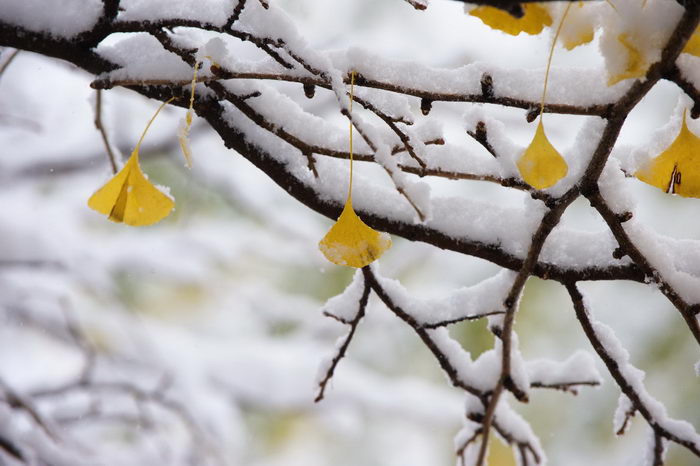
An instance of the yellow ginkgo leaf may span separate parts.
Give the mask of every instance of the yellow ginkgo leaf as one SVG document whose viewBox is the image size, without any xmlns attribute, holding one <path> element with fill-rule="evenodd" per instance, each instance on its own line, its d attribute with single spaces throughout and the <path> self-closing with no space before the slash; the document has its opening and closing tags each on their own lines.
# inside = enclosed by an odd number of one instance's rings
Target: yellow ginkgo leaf
<svg viewBox="0 0 700 466">
<path fill-rule="evenodd" d="M 584 2 L 580 2 L 570 10 L 567 23 L 564 25 L 562 19 L 561 38 L 561 44 L 568 50 L 572 50 L 577 47 L 591 42 L 594 38 L 595 34 L 595 18 L 587 8 Z"/>
<path fill-rule="evenodd" d="M 536 189 L 544 189 L 553 186 L 561 179 L 566 176 L 568 170 L 567 163 L 552 145 L 546 136 L 541 119 L 540 118 L 533 140 L 518 161 L 517 166 L 524 181 Z"/>
<path fill-rule="evenodd" d="M 327 259 L 331 262 L 338 265 L 344 265 L 359 268 L 364 267 L 380 257 L 391 245 L 391 240 L 388 234 L 379 232 L 369 227 L 358 217 L 353 208 L 351 199 L 348 199 L 339 218 L 319 243 L 319 248 Z"/>
<path fill-rule="evenodd" d="M 692 35 L 686 44 L 682 52 L 690 54 L 697 57 L 700 57 L 700 33 L 697 29 Z"/>
<path fill-rule="evenodd" d="M 594 38 L 595 32 L 593 27 L 591 24 L 590 28 L 582 29 L 578 31 L 575 35 L 568 36 L 562 41 L 565 48 L 570 51 L 577 47 L 591 42 Z"/>
<path fill-rule="evenodd" d="M 88 201 L 88 206 L 94 210 L 108 216 L 109 220 L 134 226 L 143 226 L 155 223 L 167 216 L 175 206 L 173 200 L 150 182 L 141 171 L 137 147 L 131 155 L 124 167 L 109 181 L 105 185 L 92 195 Z"/>
<path fill-rule="evenodd" d="M 623 71 L 619 73 L 610 76 L 608 82 L 608 86 L 611 86 L 621 81 L 626 79 L 644 77 L 649 67 L 649 63 L 644 58 L 642 54 L 626 33 L 624 33 L 619 35 L 617 39 L 624 47 L 627 53 L 627 59 L 625 67 Z"/>
<path fill-rule="evenodd" d="M 543 7 L 537 4 L 531 3 L 521 5 L 525 14 L 518 19 L 502 9 L 488 6 L 480 6 L 470 11 L 469 15 L 479 18 L 485 24 L 490 27 L 515 36 L 522 32 L 533 35 L 539 34 L 546 27 L 551 26 L 552 19 L 547 10 Z"/>
<path fill-rule="evenodd" d="M 368 265 L 380 257 L 391 245 L 391 240 L 388 234 L 378 232 L 367 225 L 358 217 L 353 208 L 352 203 L 353 169 L 353 124 L 352 119 L 349 123 L 349 146 L 350 164 L 348 194 L 344 208 L 336 222 L 319 243 L 319 249 L 329 261 L 335 264 L 361 268 Z M 351 116 L 354 92 L 355 72 L 351 71 L 351 80 L 349 110 Z"/>
<path fill-rule="evenodd" d="M 679 194 L 684 197 L 700 198 L 700 138 L 690 131 L 686 123 L 686 118 L 684 114 L 680 132 L 673 142 L 666 150 L 643 166 L 635 175 L 638 179 L 669 193 Z"/>
<path fill-rule="evenodd" d="M 512 448 L 496 438 L 492 438 L 489 442 L 489 454 L 487 464 L 498 466 L 516 466 L 516 464 Z"/>
</svg>

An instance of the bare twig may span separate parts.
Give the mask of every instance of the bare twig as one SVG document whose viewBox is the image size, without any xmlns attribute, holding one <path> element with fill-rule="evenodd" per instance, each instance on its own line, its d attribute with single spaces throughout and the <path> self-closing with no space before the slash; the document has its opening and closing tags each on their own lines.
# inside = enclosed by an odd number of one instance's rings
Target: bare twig
<svg viewBox="0 0 700 466">
<path fill-rule="evenodd" d="M 0 78 L 1 78 L 3 74 L 9 66 L 13 60 L 17 57 L 21 51 L 22 50 L 16 49 L 9 53 L 9 55 L 1 65 L 0 63 Z"/>
<path fill-rule="evenodd" d="M 244 9 L 246 4 L 246 0 L 238 0 L 238 2 L 234 8 L 231 15 L 226 22 L 224 27 L 224 31 L 230 29 L 233 25 L 239 18 Z"/>
<path fill-rule="evenodd" d="M 20 447 L 7 437 L 0 435 L 0 450 L 6 453 L 10 456 L 24 464 L 25 462 L 25 456 Z"/>
<path fill-rule="evenodd" d="M 417 10 L 425 10 L 427 7 L 427 3 L 425 3 L 425 0 L 403 0 L 407 3 L 412 6 Z"/>
<path fill-rule="evenodd" d="M 673 66 L 668 70 L 664 76 L 664 78 L 674 83 L 693 100 L 694 105 L 691 110 L 691 117 L 696 120 L 700 115 L 700 92 L 694 84 L 684 77 L 680 70 L 677 66 Z"/>
<path fill-rule="evenodd" d="M 625 230 L 620 219 L 607 204 L 599 192 L 595 191 L 587 196 L 592 205 L 601 215 L 624 251 L 645 273 L 649 281 L 658 285 L 659 289 L 677 309 L 683 318 L 696 341 L 700 344 L 700 324 L 695 314 L 695 308 L 683 299 L 677 291 L 665 280 L 660 272 L 656 269 L 642 252 L 633 242 Z"/>
<path fill-rule="evenodd" d="M 370 266 L 366 266 L 362 270 L 366 282 L 388 308 L 398 317 L 410 326 L 422 340 L 426 346 L 433 354 L 453 385 L 464 390 L 469 393 L 478 397 L 482 395 L 481 390 L 469 385 L 459 377 L 458 371 L 450 362 L 449 358 L 442 351 L 432 337 L 429 330 L 425 328 L 408 313 L 395 303 L 390 296 L 383 288 L 377 279 Z"/>
<path fill-rule="evenodd" d="M 3 379 L 0 379 L 0 400 L 6 403 L 9 407 L 21 410 L 28 414 L 37 426 L 50 438 L 55 441 L 59 442 L 61 437 L 50 421 L 45 418 L 34 405 L 31 398 L 18 393 L 10 387 L 7 384 Z"/>
<path fill-rule="evenodd" d="M 95 116 L 94 123 L 101 135 L 102 139 L 113 173 L 116 174 L 118 170 L 116 159 L 114 154 L 105 129 L 102 123 L 102 93 L 101 89 L 96 89 L 96 95 Z"/>
<path fill-rule="evenodd" d="M 483 121 L 479 121 L 474 130 L 475 131 L 467 130 L 467 133 L 478 142 L 492 155 L 497 158 L 498 156 L 496 152 L 492 146 L 488 141 L 487 131 L 485 123 Z"/>
<path fill-rule="evenodd" d="M 536 263 L 545 241 L 551 232 L 558 223 L 564 211 L 577 196 L 576 190 L 572 190 L 559 200 L 555 207 L 545 214 L 537 230 L 533 236 L 528 254 L 512 285 L 509 293 L 504 303 L 506 311 L 501 332 L 502 352 L 501 375 L 488 400 L 483 420 L 482 442 L 476 465 L 480 466 L 485 463 L 489 432 L 501 394 L 505 388 L 510 389 L 517 398 L 526 400 L 525 394 L 520 392 L 519 388 L 514 385 L 511 375 L 512 330 L 519 299 L 528 277 L 532 274 L 532 270 Z"/>
<path fill-rule="evenodd" d="M 671 430 L 666 427 L 667 420 L 658 419 L 654 416 L 653 411 L 647 404 L 635 387 L 625 374 L 615 358 L 611 354 L 608 344 L 597 334 L 582 296 L 575 283 L 569 283 L 566 287 L 573 303 L 576 316 L 587 338 L 600 358 L 606 366 L 610 374 L 624 394 L 629 399 L 636 410 L 647 422 L 650 428 L 654 430 L 655 434 L 684 447 L 700 458 L 700 446 L 694 441 L 683 436 L 676 431 Z"/>
</svg>

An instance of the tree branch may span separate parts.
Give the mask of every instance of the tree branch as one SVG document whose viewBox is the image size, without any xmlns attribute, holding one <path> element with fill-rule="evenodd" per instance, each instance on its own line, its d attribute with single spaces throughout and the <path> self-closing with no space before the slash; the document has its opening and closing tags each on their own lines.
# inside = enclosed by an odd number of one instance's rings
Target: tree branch
<svg viewBox="0 0 700 466">
<path fill-rule="evenodd" d="M 586 336 L 622 392 L 627 396 L 636 410 L 647 422 L 650 428 L 654 430 L 655 434 L 667 439 L 684 447 L 700 458 L 700 445 L 697 439 L 693 439 L 679 433 L 677 427 L 678 421 L 661 418 L 657 418 L 658 412 L 658 405 L 652 408 L 649 404 L 649 395 L 645 393 L 640 393 L 634 382 L 629 379 L 628 371 L 620 366 L 619 356 L 614 356 L 610 346 L 609 337 L 604 341 L 596 329 L 596 325 L 592 321 L 582 296 L 575 283 L 568 283 L 566 287 L 572 301 L 576 315 Z M 675 423 L 675 427 L 670 427 L 670 423 Z"/>
<path fill-rule="evenodd" d="M 358 304 L 358 309 L 354 318 L 350 321 L 341 320 L 331 314 L 326 314 L 348 325 L 350 328 L 347 334 L 338 348 L 326 371 L 324 376 L 318 385 L 319 390 L 314 402 L 320 402 L 324 397 L 325 390 L 328 383 L 332 378 L 339 362 L 343 359 L 355 333 L 357 327 L 364 316 L 370 292 L 370 287 L 365 279 L 364 289 Z"/>
</svg>

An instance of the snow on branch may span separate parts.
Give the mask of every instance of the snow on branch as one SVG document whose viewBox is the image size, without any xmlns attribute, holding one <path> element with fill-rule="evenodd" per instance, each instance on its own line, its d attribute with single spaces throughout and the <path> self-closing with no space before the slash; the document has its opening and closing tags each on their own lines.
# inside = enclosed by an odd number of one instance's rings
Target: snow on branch
<svg viewBox="0 0 700 466">
<path fill-rule="evenodd" d="M 616 421 L 617 432 L 622 433 L 633 409 L 641 415 L 655 434 L 661 437 L 684 447 L 700 458 L 700 436 L 690 423 L 670 418 L 663 404 L 650 395 L 643 384 L 644 372 L 638 369 L 629 363 L 629 354 L 610 327 L 593 319 L 588 308 L 585 298 L 575 284 L 569 284 L 567 289 L 571 297 L 576 315 L 587 338 L 628 401 L 621 404 L 622 408 L 618 408 L 618 412 L 624 412 L 623 422 Z M 621 418 L 619 413 L 616 418 Z"/>
<path fill-rule="evenodd" d="M 514 274 L 509 271 L 504 271 L 472 287 L 461 288 L 444 297 L 436 299 L 420 299 L 410 296 L 405 288 L 397 281 L 381 277 L 375 273 L 378 282 L 393 302 L 400 307 L 423 328 L 431 329 L 440 327 L 466 320 L 474 320 L 491 315 L 504 314 L 503 303 Z"/>
<path fill-rule="evenodd" d="M 596 386 L 601 384 L 602 380 L 595 366 L 593 358 L 589 353 L 579 350 L 567 359 L 561 362 L 544 359 L 530 360 L 526 366 L 528 374 L 532 387 L 538 387 L 555 389 L 574 394 L 577 394 L 577 386 Z"/>
<path fill-rule="evenodd" d="M 363 278 L 362 274 L 358 270 L 351 285 L 341 294 L 329 300 L 324 311 L 325 315 L 334 318 L 350 327 L 346 335 L 338 339 L 334 355 L 322 363 L 319 369 L 318 393 L 314 401 L 318 402 L 323 399 L 327 385 L 333 376 L 338 364 L 345 354 L 351 342 L 359 323 L 364 316 L 370 292 L 370 287 Z M 354 312 L 347 312 L 350 307 L 355 308 Z M 358 297 L 357 290 L 362 290 Z"/>
</svg>

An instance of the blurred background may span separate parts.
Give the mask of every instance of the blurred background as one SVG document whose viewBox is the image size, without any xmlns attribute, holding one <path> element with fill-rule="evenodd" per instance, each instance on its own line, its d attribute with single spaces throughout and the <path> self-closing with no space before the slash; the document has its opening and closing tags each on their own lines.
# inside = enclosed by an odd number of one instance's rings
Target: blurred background
<svg viewBox="0 0 700 466">
<path fill-rule="evenodd" d="M 87 208 L 87 198 L 111 176 L 101 139 L 93 124 L 95 93 L 88 87 L 92 77 L 65 63 L 21 52 L 0 78 L 0 386 L 21 401 L 0 406 L 0 434 L 32 438 L 41 445 L 68 444 L 97 451 L 104 465 L 207 464 L 221 458 L 228 465 L 275 466 L 414 466 L 455 464 L 452 440 L 463 420 L 463 396 L 449 385 L 431 356 L 411 331 L 373 298 L 347 357 L 341 363 L 323 402 L 314 405 L 316 372 L 346 328 L 321 314 L 322 304 L 350 283 L 354 271 L 327 263 L 316 247 L 332 222 L 304 208 L 237 154 L 225 149 L 218 136 L 196 117 L 192 131 L 193 169 L 185 169 L 175 134 L 183 110 L 167 107 L 156 120 L 141 149 L 143 169 L 155 183 L 171 187 L 177 210 L 158 225 L 138 229 L 113 223 Z M 365 48 L 385 56 L 450 68 L 481 60 L 519 68 L 544 68 L 550 36 L 510 36 L 491 30 L 464 14 L 461 3 L 436 0 L 422 13 L 400 0 L 279 0 L 311 44 L 320 49 Z M 649 391 L 665 403 L 672 415 L 700 424 L 699 385 L 693 369 L 699 353 L 676 311 L 655 289 L 634 283 L 585 283 L 596 317 L 613 327 L 631 354 L 631 361 L 646 372 Z M 612 418 L 619 392 L 600 365 L 605 382 L 599 389 L 582 389 L 578 396 L 549 391 L 535 392 L 529 404 L 516 406 L 534 426 L 553 465 L 638 464 L 646 431 L 638 420 L 622 439 L 613 435 Z M 578 349 L 591 350 L 576 321 L 565 290 L 556 283 L 529 280 L 516 326 L 524 357 L 564 359 Z M 498 268 L 490 263 L 394 238 L 394 247 L 381 259 L 381 274 L 398 279 L 416 296 L 438 296 L 496 274 Z M 698 201 L 669 196 L 631 179 L 626 181 L 639 199 L 636 213 L 661 234 L 681 238 L 699 239 Z M 121 88 L 103 92 L 104 123 L 114 144 L 127 156 L 158 103 Z M 671 83 L 661 82 L 641 103 L 625 126 L 620 144 L 641 146 L 673 116 L 680 94 Z M 522 195 L 488 183 L 431 181 L 434 195 L 461 195 L 521 206 Z M 481 150 L 465 135 L 462 116 L 473 105 L 435 103 L 433 113 L 444 122 L 447 139 Z M 454 325 L 450 332 L 475 356 L 494 345 L 484 321 Z M 548 136 L 562 152 L 571 145 L 586 117 L 548 116 Z M 557 48 L 553 66 L 603 66 L 596 41 L 570 52 Z M 485 106 L 484 111 L 504 121 L 515 141 L 525 147 L 533 131 L 520 111 Z M 310 101 L 294 86 L 278 85 L 311 112 L 339 121 L 332 96 L 320 92 Z M 584 201 L 577 201 L 564 217 L 564 224 L 591 231 L 605 231 L 602 222 Z M 697 465 L 696 459 L 671 446 L 669 465 Z M 514 465 L 508 450 L 494 443 L 492 465 Z M 59 464 L 79 464 L 60 448 L 51 454 Z M 47 424 L 35 432 L 32 411 Z"/>
</svg>

